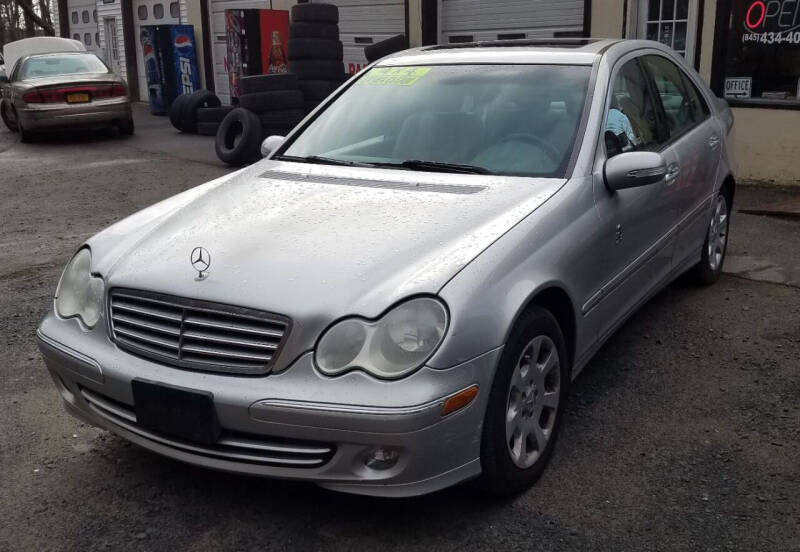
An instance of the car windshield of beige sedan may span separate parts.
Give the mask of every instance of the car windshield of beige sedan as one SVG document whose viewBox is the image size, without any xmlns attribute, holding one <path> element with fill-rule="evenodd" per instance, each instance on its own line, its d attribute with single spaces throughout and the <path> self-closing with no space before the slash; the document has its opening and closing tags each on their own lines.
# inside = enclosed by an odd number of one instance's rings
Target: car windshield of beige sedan
<svg viewBox="0 0 800 552">
<path fill-rule="evenodd" d="M 323 163 L 395 167 L 408 169 L 523 176 L 563 177 L 574 147 L 575 137 L 585 102 L 590 70 L 589 66 L 547 65 L 434 65 L 428 66 L 377 67 L 364 74 L 310 124 L 276 159 Z"/>
<path fill-rule="evenodd" d="M 24 61 L 20 71 L 20 80 L 75 74 L 96 73 L 106 73 L 110 71 L 103 62 L 93 54 L 68 54 L 64 55 L 48 55 L 32 57 Z"/>
</svg>

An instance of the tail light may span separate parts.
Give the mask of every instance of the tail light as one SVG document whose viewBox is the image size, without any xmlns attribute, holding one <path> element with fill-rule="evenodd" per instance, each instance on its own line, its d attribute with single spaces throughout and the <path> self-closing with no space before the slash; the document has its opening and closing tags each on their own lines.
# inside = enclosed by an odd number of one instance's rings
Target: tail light
<svg viewBox="0 0 800 552">
<path fill-rule="evenodd" d="M 63 87 L 33 90 L 26 93 L 22 96 L 23 101 L 28 104 L 67 103 L 67 95 L 75 93 L 85 93 L 89 94 L 90 99 L 104 99 L 127 96 L 127 88 L 120 83 L 109 84 Z"/>
</svg>

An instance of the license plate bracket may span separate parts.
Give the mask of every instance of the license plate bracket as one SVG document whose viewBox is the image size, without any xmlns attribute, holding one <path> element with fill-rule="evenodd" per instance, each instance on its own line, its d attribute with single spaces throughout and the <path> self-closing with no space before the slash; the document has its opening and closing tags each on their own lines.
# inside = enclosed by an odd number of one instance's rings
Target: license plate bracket
<svg viewBox="0 0 800 552">
<path fill-rule="evenodd" d="M 155 432 L 188 441 L 211 445 L 215 444 L 219 437 L 221 430 L 214 406 L 212 393 L 184 388 L 142 379 L 136 379 L 131 382 L 138 426 Z"/>
<path fill-rule="evenodd" d="M 84 92 L 78 93 L 69 93 L 66 97 L 67 103 L 85 103 L 90 101 L 90 97 L 88 93 Z"/>
</svg>

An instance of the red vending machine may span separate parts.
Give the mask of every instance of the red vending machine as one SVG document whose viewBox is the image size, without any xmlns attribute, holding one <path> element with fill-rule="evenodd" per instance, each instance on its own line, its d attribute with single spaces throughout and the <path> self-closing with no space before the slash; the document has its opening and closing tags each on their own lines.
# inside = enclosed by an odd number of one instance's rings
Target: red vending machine
<svg viewBox="0 0 800 552">
<path fill-rule="evenodd" d="M 273 72 L 286 72 L 288 68 L 286 54 L 288 43 L 289 11 L 278 10 L 243 9 L 243 10 L 225 10 L 227 51 L 225 61 L 225 67 L 229 77 L 231 101 L 235 104 L 240 94 L 239 80 L 243 76 L 262 74 Z"/>
</svg>

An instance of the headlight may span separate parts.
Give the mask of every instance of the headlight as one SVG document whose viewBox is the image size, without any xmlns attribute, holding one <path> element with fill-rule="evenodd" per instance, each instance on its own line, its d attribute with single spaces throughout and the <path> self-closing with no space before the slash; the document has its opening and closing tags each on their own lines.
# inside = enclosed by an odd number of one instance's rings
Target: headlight
<svg viewBox="0 0 800 552">
<path fill-rule="evenodd" d="M 422 365 L 435 351 L 444 337 L 447 325 L 447 311 L 441 302 L 433 298 L 424 297 L 410 300 L 397 306 L 375 322 L 357 318 L 344 319 L 333 326 L 322 336 L 316 351 L 316 361 L 320 370 L 327 375 L 335 375 L 353 369 L 361 369 L 380 378 L 397 378 L 408 374 Z"/>
<path fill-rule="evenodd" d="M 96 324 L 100 317 L 103 307 L 104 284 L 102 278 L 96 277 L 91 274 L 91 252 L 85 247 L 79 251 L 71 260 L 66 267 L 57 287 L 55 304 L 57 313 L 64 318 L 78 316 L 90 329 Z"/>
</svg>

